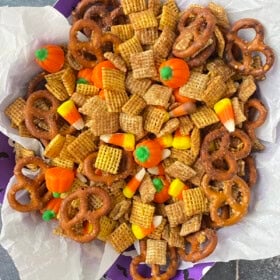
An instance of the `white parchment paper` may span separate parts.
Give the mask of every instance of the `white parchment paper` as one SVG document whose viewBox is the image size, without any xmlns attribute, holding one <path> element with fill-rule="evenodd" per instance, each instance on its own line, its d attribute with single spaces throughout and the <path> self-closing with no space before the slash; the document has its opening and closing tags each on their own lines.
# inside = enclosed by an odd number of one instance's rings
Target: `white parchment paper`
<svg viewBox="0 0 280 280">
<path fill-rule="evenodd" d="M 256 156 L 259 176 L 259 180 L 252 193 L 250 210 L 247 216 L 238 224 L 218 231 L 219 243 L 214 253 L 203 261 L 227 261 L 235 259 L 247 259 L 251 260 L 272 257 L 280 254 L 280 243 L 278 242 L 280 234 L 280 190 L 279 186 L 280 178 L 280 149 L 279 140 L 280 132 L 276 130 L 280 117 L 280 80 L 278 59 L 276 59 L 273 69 L 269 72 L 265 81 L 259 83 L 260 93 L 269 111 L 269 116 L 264 126 L 258 130 L 258 135 L 261 139 L 266 141 L 266 151 Z M 84 245 L 52 235 L 52 229 L 56 224 L 43 222 L 39 216 L 34 214 L 23 214 L 11 210 L 5 198 L 2 210 L 3 227 L 0 238 L 0 242 L 8 251 L 15 263 L 19 271 L 21 279 L 93 279 L 99 279 L 114 262 L 118 256 L 110 246 L 97 241 Z M 66 19 L 52 7 L 38 8 L 9 8 L 5 7 L 0 9 L 0 129 L 3 133 L 27 147 L 39 150 L 38 142 L 19 137 L 16 131 L 10 127 L 10 123 L 3 113 L 6 106 L 18 96 L 24 96 L 27 81 L 40 70 L 33 61 L 33 51 L 44 43 L 65 43 L 68 39 L 69 25 Z M 275 50 L 276 56 L 280 54 L 280 2 L 273 0 L 268 1 L 262 0 L 242 0 L 228 1 L 217 0 L 216 2 L 223 5 L 229 13 L 231 22 L 241 18 L 248 17 L 258 18 L 265 26 L 266 32 L 266 42 Z M 178 1 L 180 8 L 185 8 L 190 1 L 182 1 Z M 193 265 L 189 263 L 183 263 L 181 269 Z M 207 1 L 191 1 L 193 3 L 207 4 Z M 14 178 L 9 183 L 8 188 L 13 184 Z"/>
</svg>

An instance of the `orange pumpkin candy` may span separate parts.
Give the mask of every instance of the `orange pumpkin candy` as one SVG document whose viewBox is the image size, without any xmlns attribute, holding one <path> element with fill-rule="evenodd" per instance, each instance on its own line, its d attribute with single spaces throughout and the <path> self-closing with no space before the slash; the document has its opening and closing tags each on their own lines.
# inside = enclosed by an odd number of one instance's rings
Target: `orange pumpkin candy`
<svg viewBox="0 0 280 280">
<path fill-rule="evenodd" d="M 46 186 L 48 190 L 52 192 L 55 197 L 59 197 L 61 193 L 68 192 L 71 187 L 75 177 L 75 172 L 72 170 L 67 168 L 57 167 L 51 167 L 46 170 L 45 174 Z"/>
<path fill-rule="evenodd" d="M 43 220 L 45 221 L 49 221 L 54 218 L 56 218 L 60 208 L 62 201 L 62 199 L 60 198 L 52 198 L 48 203 L 42 215 Z"/>
<path fill-rule="evenodd" d="M 157 166 L 162 159 L 163 151 L 163 149 L 161 145 L 156 141 L 148 139 L 143 141 L 136 146 L 134 153 L 134 158 L 137 164 L 138 164 L 143 167 L 148 168 L 152 167 Z"/>
<path fill-rule="evenodd" d="M 92 80 L 94 84 L 97 88 L 101 89 L 103 88 L 102 77 L 102 68 L 105 68 L 116 69 L 116 67 L 110 61 L 106 60 L 105 61 L 99 62 L 93 69 L 92 76 Z"/>
<path fill-rule="evenodd" d="M 94 83 L 92 81 L 92 75 L 93 69 L 91 68 L 83 68 L 85 69 L 81 69 L 78 73 L 77 78 L 78 78 L 77 83 L 80 84 L 90 84 Z"/>
<path fill-rule="evenodd" d="M 172 58 L 168 60 L 163 62 L 160 66 L 159 71 L 160 75 L 160 79 L 163 84 L 171 88 L 178 88 L 184 85 L 189 79 L 190 73 L 188 65 L 184 60 L 176 58 Z"/>
<path fill-rule="evenodd" d="M 59 46 L 55 45 L 46 45 L 35 51 L 35 60 L 38 65 L 43 69 L 50 73 L 54 73 L 57 72 L 62 69 L 62 68 L 64 64 L 65 58 L 63 49 Z"/>
<path fill-rule="evenodd" d="M 156 190 L 156 192 L 154 196 L 154 202 L 159 203 L 163 203 L 167 201 L 170 197 L 169 193 L 168 195 L 169 185 L 170 185 L 168 181 L 165 177 L 161 176 L 159 177 L 157 177 L 152 180 L 154 186 Z"/>
</svg>

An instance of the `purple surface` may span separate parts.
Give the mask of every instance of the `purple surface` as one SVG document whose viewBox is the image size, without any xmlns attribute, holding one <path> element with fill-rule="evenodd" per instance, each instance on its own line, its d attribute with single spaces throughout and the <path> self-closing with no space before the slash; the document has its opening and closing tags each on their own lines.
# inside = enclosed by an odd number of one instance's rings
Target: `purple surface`
<svg viewBox="0 0 280 280">
<path fill-rule="evenodd" d="M 56 2 L 54 6 L 57 10 L 61 12 L 65 17 L 69 17 L 70 16 L 72 11 L 75 7 L 79 1 L 80 0 L 60 0 Z"/>
<path fill-rule="evenodd" d="M 13 149 L 12 147 L 8 145 L 8 141 L 6 137 L 0 131 L 0 205 L 3 201 L 6 186 L 10 178 L 13 174 L 13 170 L 15 162 L 14 160 L 14 156 Z"/>
</svg>

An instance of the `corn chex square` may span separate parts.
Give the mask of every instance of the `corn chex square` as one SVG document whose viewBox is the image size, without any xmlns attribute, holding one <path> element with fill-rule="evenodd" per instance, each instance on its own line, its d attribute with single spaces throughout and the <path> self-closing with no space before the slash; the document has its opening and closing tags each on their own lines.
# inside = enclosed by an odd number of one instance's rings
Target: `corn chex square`
<svg viewBox="0 0 280 280">
<path fill-rule="evenodd" d="M 166 174 L 167 174 L 171 177 L 180 179 L 181 181 L 185 181 L 191 178 L 196 175 L 196 173 L 192 168 L 185 164 L 179 161 L 177 161 L 175 162 L 166 168 L 165 169 Z"/>
<path fill-rule="evenodd" d="M 135 36 L 130 39 L 124 42 L 119 45 L 119 51 L 123 59 L 126 63 L 129 67 L 130 65 L 130 58 L 132 54 L 138 53 L 143 51 L 142 47 L 140 42 L 136 36 Z"/>
<path fill-rule="evenodd" d="M 133 203 L 130 219 L 131 224 L 135 224 L 143 228 L 150 228 L 152 224 L 154 212 L 155 212 L 155 207 L 151 205 L 143 203 L 139 201 L 134 200 Z"/>
<path fill-rule="evenodd" d="M 187 219 L 186 213 L 185 213 L 184 209 L 184 205 L 183 201 L 179 201 L 174 203 L 166 205 L 165 208 L 166 214 L 171 228 L 174 227 L 175 227 L 180 224 L 183 224 Z"/>
<path fill-rule="evenodd" d="M 125 14 L 128 15 L 132 13 L 133 13 L 145 10 L 147 5 L 145 0 L 121 0 L 121 5 L 123 8 Z"/>
<path fill-rule="evenodd" d="M 106 216 L 102 216 L 100 219 L 100 231 L 97 237 L 100 240 L 106 242 L 106 241 L 109 236 L 113 231 L 117 225 L 117 222 L 111 219 Z"/>
<path fill-rule="evenodd" d="M 158 22 L 152 10 L 148 9 L 143 11 L 135 13 L 131 13 L 129 16 L 130 21 L 134 30 L 139 30 L 158 26 Z"/>
<path fill-rule="evenodd" d="M 197 128 L 203 128 L 212 124 L 219 122 L 219 119 L 215 112 L 210 108 L 206 106 L 202 106 L 194 113 L 189 116 Z"/>
<path fill-rule="evenodd" d="M 119 166 L 121 161 L 122 155 L 122 150 L 117 148 L 112 147 L 105 145 L 101 145 L 98 150 L 97 157 L 95 163 L 95 168 L 97 168 L 103 171 L 113 174 L 117 174 Z"/>
<path fill-rule="evenodd" d="M 142 45 L 153 45 L 156 40 L 158 37 L 158 32 L 159 34 L 157 27 L 151 27 L 149 28 L 148 28 L 137 30 L 135 32 L 136 37 L 138 38 Z"/>
<path fill-rule="evenodd" d="M 111 233 L 107 239 L 107 240 L 119 254 L 123 252 L 129 247 L 133 244 L 136 239 L 130 228 L 126 223 L 123 223 L 120 225 Z"/>
<path fill-rule="evenodd" d="M 19 97 L 8 106 L 4 111 L 6 115 L 11 121 L 11 122 L 17 126 L 18 126 L 22 123 L 24 119 L 24 115 L 23 110 L 25 106 L 25 101 L 23 98 Z"/>
<path fill-rule="evenodd" d="M 188 220 L 183 224 L 182 225 L 180 232 L 180 236 L 185 236 L 192 233 L 196 232 L 200 229 L 201 225 L 202 215 L 200 214 L 196 215 L 195 215 Z"/>
<path fill-rule="evenodd" d="M 251 76 L 248 76 L 244 77 L 242 82 L 239 87 L 238 92 L 238 96 L 241 101 L 245 102 L 253 95 L 256 90 L 257 87 L 256 86 L 253 76 L 249 75 Z"/>
<path fill-rule="evenodd" d="M 207 199 L 204 194 L 203 190 L 199 187 L 196 187 L 196 188 L 185 190 L 183 192 L 184 211 L 186 214 L 186 216 L 190 217 L 197 214 L 201 214 L 207 212 L 208 210 L 208 203 Z"/>
<path fill-rule="evenodd" d="M 120 126 L 123 131 L 137 135 L 142 134 L 144 130 L 143 127 L 143 117 L 141 116 L 136 116 L 130 115 L 123 113 L 121 113 L 120 116 Z"/>
<path fill-rule="evenodd" d="M 128 101 L 124 104 L 122 108 L 122 112 L 123 112 L 130 115 L 139 115 L 143 110 L 146 106 L 146 101 L 140 96 L 141 95 L 135 94 L 131 96 Z"/>
<path fill-rule="evenodd" d="M 121 109 L 128 99 L 128 97 L 125 91 L 120 91 L 110 90 L 104 89 L 104 91 L 105 99 L 108 111 L 109 112 L 121 112 Z"/>
<path fill-rule="evenodd" d="M 172 30 L 175 31 L 177 24 L 179 16 L 179 13 L 174 12 L 174 10 L 170 7 L 166 5 L 164 5 L 162 9 L 162 13 L 160 19 L 159 25 L 159 29 L 162 30 L 167 26 L 168 27 Z"/>
<path fill-rule="evenodd" d="M 115 25 L 111 26 L 111 33 L 118 36 L 123 42 L 128 40 L 131 39 L 134 35 L 134 30 L 132 26 L 132 24 L 124 24 L 120 25 Z"/>
<path fill-rule="evenodd" d="M 103 67 L 102 70 L 102 77 L 103 89 L 106 90 L 117 91 L 124 92 L 125 90 L 125 73 L 117 69 L 112 69 Z"/>
<path fill-rule="evenodd" d="M 153 85 L 152 85 L 144 95 L 143 97 L 147 103 L 148 105 L 161 106 L 167 108 L 169 103 L 170 98 L 172 93 L 172 89 L 168 87 L 160 85 L 155 84 Z"/>
<path fill-rule="evenodd" d="M 167 113 L 165 110 L 151 106 L 148 106 L 146 110 L 145 109 L 144 117 L 145 121 L 144 122 L 144 129 L 149 132 L 156 134 L 160 132 L 161 128 L 165 121 L 167 121 Z"/>
<path fill-rule="evenodd" d="M 152 50 L 148 50 L 148 51 L 141 52 L 133 54 L 130 56 L 130 60 L 134 79 L 138 79 L 151 78 L 157 74 L 157 71 L 155 67 L 153 51 Z"/>
<path fill-rule="evenodd" d="M 158 240 L 148 239 L 147 242 L 147 250 L 145 263 L 150 264 L 165 265 L 166 263 L 166 256 L 167 246 L 167 242 L 163 240 Z"/>
<path fill-rule="evenodd" d="M 166 27 L 164 27 L 161 34 L 155 42 L 154 46 L 153 47 L 154 52 L 161 57 L 166 58 L 169 54 L 171 50 L 176 37 L 176 35 L 170 28 Z"/>
<path fill-rule="evenodd" d="M 132 72 L 129 72 L 126 79 L 126 87 L 129 92 L 134 95 L 135 94 L 139 94 L 140 96 L 144 95 L 144 94 L 152 84 L 152 80 L 147 78 L 145 79 L 135 79 L 133 76 Z"/>
</svg>

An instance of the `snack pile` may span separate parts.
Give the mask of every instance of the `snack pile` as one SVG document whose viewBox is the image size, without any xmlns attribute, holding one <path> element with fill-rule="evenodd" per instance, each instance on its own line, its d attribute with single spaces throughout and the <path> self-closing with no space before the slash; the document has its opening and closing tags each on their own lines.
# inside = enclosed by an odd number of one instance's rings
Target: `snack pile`
<svg viewBox="0 0 280 280">
<path fill-rule="evenodd" d="M 25 97 L 19 97 L 6 108 L 5 113 L 20 136 L 38 139 L 44 147 L 43 157 L 15 143 L 16 163 L 14 173 L 17 181 L 8 192 L 7 196 L 11 207 L 20 212 L 35 211 L 42 214 L 42 220 L 58 222 L 55 234 L 83 243 L 97 239 L 110 243 L 117 252 L 122 253 L 136 241 L 140 241 L 140 255 L 132 259 L 130 269 L 132 279 L 170 279 L 175 275 L 180 261 L 196 262 L 210 255 L 217 245 L 219 229 L 239 222 L 247 213 L 250 201 L 250 193 L 257 181 L 257 173 L 253 153 L 262 151 L 265 147 L 256 136 L 256 130 L 266 121 L 267 111 L 256 93 L 258 81 L 262 81 L 274 62 L 274 54 L 271 48 L 264 43 L 264 27 L 255 19 L 245 18 L 231 24 L 223 7 L 211 2 L 206 7 L 191 3 L 185 11 L 179 11 L 175 1 L 146 0 L 81 0 L 73 12 L 68 46 L 46 45 L 35 51 L 34 61 L 44 69 L 29 82 Z M 151 278 L 143 278 L 138 271 L 138 265 L 143 262 L 151 266 Z M 239 31 L 253 27 L 256 33 L 255 38 L 248 42 Z M 26 197 L 18 195 L 26 190 Z M 160 266 L 165 266 L 164 272 L 160 271 Z"/>
</svg>

